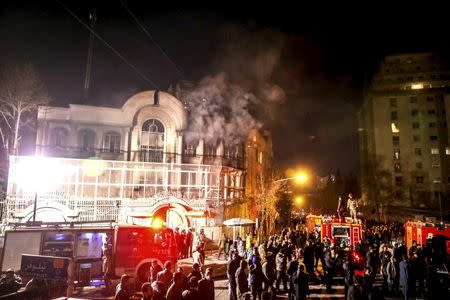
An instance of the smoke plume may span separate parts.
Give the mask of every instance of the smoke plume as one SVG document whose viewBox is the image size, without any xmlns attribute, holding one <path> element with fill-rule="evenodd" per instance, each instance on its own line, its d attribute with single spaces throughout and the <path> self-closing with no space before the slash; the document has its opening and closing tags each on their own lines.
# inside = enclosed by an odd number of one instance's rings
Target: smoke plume
<svg viewBox="0 0 450 300">
<path fill-rule="evenodd" d="M 207 142 L 213 143 L 218 139 L 223 139 L 227 143 L 237 143 L 243 140 L 252 128 L 262 128 L 264 120 L 270 111 L 270 106 L 283 100 L 285 96 L 284 90 L 271 79 L 280 61 L 280 54 L 283 44 L 283 35 L 277 31 L 269 30 L 256 31 L 239 29 L 234 26 L 229 26 L 222 31 L 222 45 L 221 50 L 213 64 L 213 75 L 208 75 L 201 79 L 192 90 L 188 92 L 183 100 L 189 112 L 188 127 L 186 138 L 188 142 L 202 138 Z"/>
</svg>

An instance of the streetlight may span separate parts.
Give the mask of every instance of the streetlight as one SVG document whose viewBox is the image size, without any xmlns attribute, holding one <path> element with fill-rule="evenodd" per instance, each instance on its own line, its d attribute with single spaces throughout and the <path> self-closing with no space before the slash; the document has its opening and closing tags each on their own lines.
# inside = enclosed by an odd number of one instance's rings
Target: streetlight
<svg viewBox="0 0 450 300">
<path fill-rule="evenodd" d="M 308 174 L 304 171 L 299 171 L 301 172 L 298 172 L 293 176 L 281 179 L 276 180 L 273 182 L 281 182 L 290 180 L 294 180 L 295 183 L 301 185 L 302 185 L 306 184 L 309 178 Z"/>
</svg>

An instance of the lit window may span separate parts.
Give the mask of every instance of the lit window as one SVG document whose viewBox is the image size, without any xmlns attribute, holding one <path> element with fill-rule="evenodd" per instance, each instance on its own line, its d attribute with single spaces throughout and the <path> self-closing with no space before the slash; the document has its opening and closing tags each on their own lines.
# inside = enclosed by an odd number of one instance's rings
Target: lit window
<svg viewBox="0 0 450 300">
<path fill-rule="evenodd" d="M 423 84 L 421 83 L 416 83 L 418 84 L 413 84 L 411 85 L 411 89 L 423 89 Z"/>
<path fill-rule="evenodd" d="M 420 136 L 416 135 L 413 136 L 413 141 L 416 142 L 420 142 Z"/>
<path fill-rule="evenodd" d="M 391 123 L 391 127 L 392 133 L 399 133 L 399 129 L 396 123 Z"/>
<path fill-rule="evenodd" d="M 450 147 L 447 146 L 445 150 L 446 151 L 446 155 L 450 155 Z"/>
<path fill-rule="evenodd" d="M 119 153 L 120 151 L 120 136 L 118 133 L 112 132 L 108 132 L 110 133 L 105 134 L 104 139 L 103 150 L 107 152 L 115 153 Z"/>
<path fill-rule="evenodd" d="M 423 167 L 423 166 L 422 162 L 416 162 L 416 168 L 418 169 L 422 169 Z"/>
<path fill-rule="evenodd" d="M 398 146 L 400 144 L 399 140 L 399 136 L 394 136 L 392 137 L 393 143 L 394 146 Z"/>
<path fill-rule="evenodd" d="M 415 148 L 415 155 L 421 156 L 422 154 L 421 148 Z"/>
<path fill-rule="evenodd" d="M 394 169 L 396 173 L 400 173 L 401 171 L 401 167 L 400 163 L 395 163 L 394 165 Z"/>
<path fill-rule="evenodd" d="M 431 154 L 439 154 L 439 148 L 431 148 Z"/>
<path fill-rule="evenodd" d="M 400 149 L 394 149 L 394 159 L 399 160 L 400 158 Z"/>
</svg>

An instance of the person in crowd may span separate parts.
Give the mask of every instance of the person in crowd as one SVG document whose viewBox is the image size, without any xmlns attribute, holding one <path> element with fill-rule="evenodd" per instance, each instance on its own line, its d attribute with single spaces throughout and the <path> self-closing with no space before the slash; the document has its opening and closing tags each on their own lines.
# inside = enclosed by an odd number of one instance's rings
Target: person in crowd
<svg viewBox="0 0 450 300">
<path fill-rule="evenodd" d="M 388 279 L 387 266 L 390 261 L 391 257 L 392 256 L 390 251 L 387 250 L 387 246 L 384 244 L 379 255 L 380 259 L 378 260 L 381 262 L 380 269 L 381 267 L 380 272 L 383 277 L 383 290 L 385 293 L 388 289 Z"/>
<path fill-rule="evenodd" d="M 142 300 L 152 300 L 153 294 L 153 289 L 150 282 L 145 282 L 141 287 L 142 296 Z"/>
<path fill-rule="evenodd" d="M 173 277 L 172 268 L 172 264 L 170 261 L 166 261 L 164 265 L 164 270 L 160 271 L 157 275 L 157 281 L 159 281 L 163 282 L 165 286 L 165 291 L 164 289 L 163 295 L 165 295 L 172 279 Z"/>
<path fill-rule="evenodd" d="M 332 293 L 332 283 L 334 272 L 334 262 L 330 250 L 326 250 L 324 256 L 323 272 L 325 280 L 326 287 L 328 293 Z"/>
<path fill-rule="evenodd" d="M 192 255 L 193 261 L 194 264 L 198 264 L 199 265 L 201 270 L 203 270 L 204 264 L 204 258 L 202 253 L 204 253 L 201 248 L 202 247 L 198 246 L 197 247 L 193 253 Z"/>
<path fill-rule="evenodd" d="M 159 281 L 156 281 L 151 284 L 153 291 L 153 293 L 152 300 L 167 300 L 165 296 L 166 286 L 163 282 Z"/>
<path fill-rule="evenodd" d="M 314 251 L 311 239 L 310 241 L 306 242 L 306 244 L 303 255 L 304 256 L 303 260 L 307 271 L 310 275 L 311 274 L 314 272 Z"/>
<path fill-rule="evenodd" d="M 344 278 L 344 285 L 345 285 L 344 289 L 345 299 L 347 299 L 349 287 L 353 285 L 354 281 L 354 264 L 353 257 L 351 253 L 349 253 L 346 258 L 346 259 L 343 264 Z"/>
<path fill-rule="evenodd" d="M 232 257 L 233 258 L 228 261 L 227 268 L 227 277 L 229 282 L 228 285 L 229 296 L 230 300 L 238 300 L 237 293 L 237 283 L 235 275 L 236 275 L 236 272 L 240 265 L 240 261 L 241 259 L 238 253 L 237 252 L 233 252 Z"/>
<path fill-rule="evenodd" d="M 21 288 L 22 284 L 22 280 L 19 276 L 15 274 L 14 269 L 10 268 L 6 270 L 5 274 L 0 280 L 0 295 L 3 295 L 12 293 L 16 292 Z"/>
<path fill-rule="evenodd" d="M 211 268 L 207 268 L 205 273 L 205 277 L 198 282 L 198 290 L 200 297 L 200 299 L 209 300 L 214 300 L 215 298 L 215 293 L 214 280 L 212 279 L 213 273 L 213 269 Z"/>
<path fill-rule="evenodd" d="M 131 282 L 131 278 L 129 275 L 125 274 L 124 273 L 121 277 L 120 283 L 117 285 L 116 289 L 115 300 L 129 300 L 130 296 Z"/>
<path fill-rule="evenodd" d="M 226 260 L 227 256 L 228 250 L 228 242 L 227 237 L 225 233 L 223 233 L 222 238 L 219 240 L 218 251 L 217 259 L 219 260 L 222 255 L 223 254 Z"/>
<path fill-rule="evenodd" d="M 196 277 L 192 277 L 189 279 L 188 288 L 188 289 L 183 291 L 182 295 L 182 299 L 191 300 L 199 300 L 204 298 L 200 298 L 200 295 L 198 291 L 198 280 Z"/>
<path fill-rule="evenodd" d="M 186 246 L 187 248 L 186 255 L 187 253 L 186 257 L 192 257 L 192 252 L 193 240 L 193 233 L 194 229 L 192 228 L 191 228 L 187 231 L 186 236 Z"/>
<path fill-rule="evenodd" d="M 207 247 L 207 238 L 203 228 L 201 228 L 199 234 L 197 238 L 198 239 L 197 242 L 198 247 L 200 247 L 200 249 L 203 259 L 205 258 L 205 250 Z"/>
<path fill-rule="evenodd" d="M 280 284 L 283 283 L 283 287 L 285 292 L 288 292 L 287 279 L 286 275 L 287 267 L 287 259 L 286 250 L 285 248 L 281 248 L 279 252 L 277 253 L 276 258 L 276 270 L 277 274 L 276 281 L 276 288 L 279 292 L 280 286 Z"/>
<path fill-rule="evenodd" d="M 391 256 L 389 261 L 386 266 L 386 269 L 387 283 L 389 291 L 392 293 L 397 292 L 395 291 L 394 290 L 394 284 L 396 280 L 397 276 L 397 271 L 395 265 L 395 257 L 393 256 Z"/>
<path fill-rule="evenodd" d="M 399 276 L 400 284 L 402 285 L 402 289 L 403 295 L 405 300 L 409 300 L 409 274 L 408 263 L 405 255 L 402 255 L 402 260 L 399 264 Z"/>
<path fill-rule="evenodd" d="M 184 289 L 188 287 L 186 286 L 185 288 L 184 284 L 184 276 L 182 272 L 181 272 L 176 271 L 173 275 L 173 279 L 172 283 L 169 288 L 166 295 L 167 300 L 181 300 L 182 298 L 182 293 Z"/>
<path fill-rule="evenodd" d="M 158 262 L 158 260 L 154 259 L 151 264 L 149 274 L 149 282 L 153 282 L 157 280 L 157 274 L 163 270 L 161 266 Z"/>
<path fill-rule="evenodd" d="M 307 296 L 310 295 L 309 282 L 309 275 L 305 273 L 305 266 L 300 264 L 296 273 L 293 278 L 294 287 L 295 293 L 295 299 L 298 300 L 302 300 L 306 299 Z"/>
<path fill-rule="evenodd" d="M 202 277 L 203 279 L 202 271 L 201 273 L 200 267 L 198 263 L 194 263 L 192 266 L 192 270 L 191 271 L 187 276 L 188 281 L 191 279 L 189 278 L 196 277 L 198 282 Z"/>
<path fill-rule="evenodd" d="M 289 283 L 289 291 L 288 298 L 291 299 L 294 297 L 295 293 L 294 285 L 293 281 L 294 277 L 298 270 L 299 263 L 295 255 L 294 254 L 288 264 L 287 270 L 287 274 Z"/>
<path fill-rule="evenodd" d="M 182 229 L 180 236 L 180 240 L 181 254 L 181 258 L 187 258 L 188 256 L 187 236 L 186 230 L 184 229 Z"/>
<path fill-rule="evenodd" d="M 249 291 L 248 282 L 248 275 L 247 270 L 248 264 L 246 260 L 241 260 L 240 262 L 240 266 L 237 270 L 235 276 L 237 284 L 237 295 L 240 299 L 241 298 L 243 294 L 247 293 Z"/>
<path fill-rule="evenodd" d="M 346 300 L 363 300 L 367 298 L 365 297 L 362 285 L 363 285 L 363 277 L 359 275 L 355 276 L 354 284 L 348 288 L 348 294 Z"/>
<path fill-rule="evenodd" d="M 266 252 L 265 260 L 264 261 L 262 265 L 262 269 L 265 276 L 268 278 L 269 282 L 268 286 L 272 286 L 276 279 L 276 266 L 274 257 L 273 253 L 269 251 L 270 252 Z"/>
<path fill-rule="evenodd" d="M 269 281 L 262 271 L 262 267 L 260 262 L 257 262 L 251 266 L 249 274 L 249 280 L 250 290 L 254 299 L 257 300 L 255 299 L 261 300 L 261 294 L 263 290 L 263 284 L 267 286 Z"/>
</svg>

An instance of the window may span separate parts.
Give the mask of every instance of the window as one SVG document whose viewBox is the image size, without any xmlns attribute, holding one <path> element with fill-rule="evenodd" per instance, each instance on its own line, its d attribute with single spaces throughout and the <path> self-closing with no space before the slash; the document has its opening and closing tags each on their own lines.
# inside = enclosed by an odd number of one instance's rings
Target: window
<svg viewBox="0 0 450 300">
<path fill-rule="evenodd" d="M 394 149 L 394 156 L 393 154 L 394 158 L 394 159 L 399 160 L 400 158 L 400 149 Z"/>
<path fill-rule="evenodd" d="M 397 102 L 396 98 L 390 98 L 390 107 L 397 107 Z"/>
<path fill-rule="evenodd" d="M 79 132 L 78 137 L 78 144 L 81 149 L 81 151 L 90 151 L 94 149 L 95 145 L 95 134 L 92 130 L 88 129 L 84 129 Z"/>
<path fill-rule="evenodd" d="M 428 110 L 428 114 L 431 115 L 437 114 L 435 113 L 437 112 L 433 109 L 429 109 L 431 110 Z"/>
<path fill-rule="evenodd" d="M 432 163 L 431 167 L 434 168 L 440 168 L 440 164 L 438 163 Z"/>
<path fill-rule="evenodd" d="M 396 190 L 395 193 L 395 198 L 398 199 L 402 199 L 403 195 L 402 196 L 402 191 L 400 190 Z"/>
<path fill-rule="evenodd" d="M 424 177 L 422 176 L 416 176 L 415 180 L 416 178 L 416 183 L 421 184 L 424 182 Z"/>
<path fill-rule="evenodd" d="M 120 141 L 121 139 L 120 134 L 119 134 L 115 132 L 109 132 L 105 134 L 103 143 L 103 147 L 104 151 L 112 153 L 119 153 L 120 151 Z"/>
<path fill-rule="evenodd" d="M 165 130 L 163 124 L 159 121 L 155 119 L 149 119 L 144 122 L 142 126 L 141 141 L 140 150 L 140 160 L 147 162 L 163 162 L 164 138 Z"/>
<path fill-rule="evenodd" d="M 415 148 L 415 152 L 414 150 L 415 154 L 415 155 L 419 156 L 423 155 L 422 154 L 421 148 Z"/>
<path fill-rule="evenodd" d="M 184 152 L 186 156 L 195 156 L 196 154 L 196 149 L 192 143 L 188 144 L 186 143 L 184 147 L 185 147 Z"/>
<path fill-rule="evenodd" d="M 396 186 L 401 186 L 402 184 L 402 177 L 400 176 L 396 176 L 395 178 L 395 182 Z"/>
<path fill-rule="evenodd" d="M 422 169 L 423 167 L 423 163 L 421 162 L 416 162 L 416 169 Z"/>
<path fill-rule="evenodd" d="M 420 142 L 420 136 L 416 135 L 413 136 L 413 141 L 416 142 Z"/>
<path fill-rule="evenodd" d="M 400 142 L 399 136 L 394 136 L 392 137 L 393 145 L 395 146 L 399 146 Z"/>
<path fill-rule="evenodd" d="M 429 128 L 435 128 L 436 127 L 436 123 L 434 122 L 430 122 L 429 124 Z"/>
<path fill-rule="evenodd" d="M 400 163 L 394 163 L 394 169 L 396 173 L 400 173 L 401 171 L 401 167 Z"/>
<path fill-rule="evenodd" d="M 431 102 L 434 101 L 434 98 L 430 96 L 429 96 L 427 97 L 426 98 L 427 102 Z"/>
<path fill-rule="evenodd" d="M 430 136 L 430 141 L 437 141 L 438 139 L 438 137 L 436 136 Z"/>
<path fill-rule="evenodd" d="M 412 111 L 411 109 L 411 116 L 417 116 L 418 114 L 418 110 L 417 109 L 413 109 Z"/>
<path fill-rule="evenodd" d="M 410 98 L 410 103 L 417 103 L 417 97 L 413 96 L 411 97 Z"/>
<path fill-rule="evenodd" d="M 65 146 L 67 141 L 68 131 L 66 128 L 57 127 L 52 129 L 50 135 L 50 146 L 56 147 L 60 147 Z"/>
<path fill-rule="evenodd" d="M 391 120 L 397 120 L 398 119 L 398 115 L 397 111 L 392 111 L 391 114 Z"/>
<path fill-rule="evenodd" d="M 412 124 L 412 128 L 415 129 L 419 129 L 420 127 L 420 126 L 419 122 L 413 122 Z"/>
<path fill-rule="evenodd" d="M 439 148 L 431 148 L 431 154 L 439 154 Z"/>
<path fill-rule="evenodd" d="M 392 133 L 399 133 L 399 129 L 396 123 L 391 123 L 391 129 Z"/>
<path fill-rule="evenodd" d="M 450 148 L 448 145 L 445 149 L 446 153 L 446 155 L 450 155 Z"/>
</svg>

